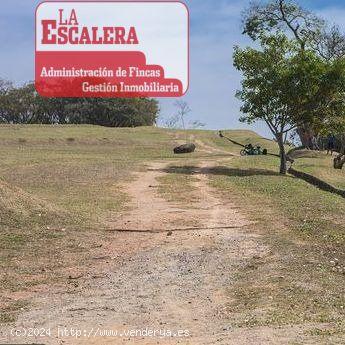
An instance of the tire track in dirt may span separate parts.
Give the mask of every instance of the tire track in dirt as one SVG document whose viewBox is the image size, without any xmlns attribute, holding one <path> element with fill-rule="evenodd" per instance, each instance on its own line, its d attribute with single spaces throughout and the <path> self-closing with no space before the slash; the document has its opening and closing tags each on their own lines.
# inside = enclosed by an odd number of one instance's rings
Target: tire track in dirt
<svg viewBox="0 0 345 345">
<path fill-rule="evenodd" d="M 140 230 L 144 233 L 122 232 L 114 232 L 113 239 L 103 253 L 108 258 L 104 264 L 93 264 L 87 277 L 79 281 L 78 287 L 59 292 L 53 291 L 36 297 L 32 310 L 22 313 L 16 325 L 18 327 L 43 327 L 55 330 L 59 327 L 71 327 L 87 330 L 100 328 L 121 330 L 150 328 L 154 329 L 187 330 L 191 336 L 186 338 L 100 338 L 63 339 L 55 337 L 44 339 L 44 344 L 122 344 L 127 343 L 158 344 L 239 344 L 238 339 L 232 342 L 233 334 L 223 311 L 229 301 L 227 291 L 233 282 L 235 276 L 247 260 L 255 256 L 263 256 L 267 249 L 259 244 L 257 235 L 244 230 L 251 223 L 230 203 L 225 203 L 208 184 L 207 171 L 215 162 L 203 162 L 196 171 L 198 179 L 196 185 L 200 198 L 186 209 L 177 204 L 168 202 L 157 194 L 157 178 L 165 174 L 166 163 L 152 163 L 146 172 L 138 174 L 137 179 L 125 187 L 131 199 L 130 210 L 108 224 L 110 228 L 119 228 L 123 230 Z M 170 237 L 166 235 L 170 228 L 185 227 L 200 227 L 205 230 L 174 231 Z M 145 233 L 145 230 L 164 230 L 164 233 Z M 235 228 L 229 230 L 229 225 Z"/>
<path fill-rule="evenodd" d="M 157 179 L 166 174 L 166 163 L 152 163 L 145 174 L 138 174 L 136 180 L 125 187 L 125 189 L 132 201 L 129 205 L 130 211 L 124 214 L 114 221 L 108 223 L 110 229 L 115 229 L 144 231 L 168 231 L 181 227 L 192 226 L 204 228 L 219 227 L 241 227 L 250 223 L 229 203 L 226 204 L 215 195 L 207 184 L 207 177 L 204 169 L 208 163 L 203 163 L 200 168 L 193 172 L 197 174 L 199 181 L 193 184 L 197 189 L 197 193 L 201 202 L 193 202 L 189 208 L 183 207 L 177 203 L 172 203 L 168 202 L 162 197 L 158 195 L 157 190 L 159 184 Z M 219 212 L 222 212 L 222 216 L 218 218 Z M 216 212 L 216 216 L 212 215 Z M 214 217 L 214 221 L 210 222 Z"/>
<path fill-rule="evenodd" d="M 240 156 L 238 155 L 233 153 L 216 147 L 208 145 L 200 140 L 196 140 L 195 142 L 199 149 L 204 152 L 209 154 L 216 155 L 221 155 L 229 157 L 232 156 Z"/>
</svg>

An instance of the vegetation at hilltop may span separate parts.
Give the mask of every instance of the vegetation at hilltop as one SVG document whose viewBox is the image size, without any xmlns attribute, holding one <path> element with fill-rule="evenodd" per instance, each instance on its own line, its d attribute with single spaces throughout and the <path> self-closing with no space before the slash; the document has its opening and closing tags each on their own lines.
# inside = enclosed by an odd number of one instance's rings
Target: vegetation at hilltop
<svg viewBox="0 0 345 345">
<path fill-rule="evenodd" d="M 155 99 L 143 98 L 126 99 L 120 98 L 109 99 L 81 98 L 43 98 L 37 93 L 33 84 L 28 84 L 21 87 L 15 87 L 9 82 L 0 79 L 0 123 L 25 124 L 91 124 L 110 127 L 126 127 L 149 126 L 154 125 L 158 117 L 159 109 L 158 103 Z"/>
</svg>

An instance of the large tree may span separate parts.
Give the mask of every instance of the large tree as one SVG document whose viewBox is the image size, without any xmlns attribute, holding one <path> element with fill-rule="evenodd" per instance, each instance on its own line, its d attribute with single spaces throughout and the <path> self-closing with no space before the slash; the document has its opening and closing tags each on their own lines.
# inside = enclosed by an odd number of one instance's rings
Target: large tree
<svg viewBox="0 0 345 345">
<path fill-rule="evenodd" d="M 10 117 L 10 104 L 8 95 L 13 88 L 13 85 L 9 82 L 5 80 L 0 78 L 0 123 L 3 122 L 8 122 L 8 121 Z"/>
<path fill-rule="evenodd" d="M 237 96 L 243 103 L 241 110 L 245 114 L 240 120 L 250 123 L 260 120 L 265 122 L 273 134 L 278 143 L 280 154 L 280 173 L 287 174 L 287 157 L 284 145 L 284 137 L 286 133 L 308 123 L 317 122 L 323 123 L 325 114 L 334 114 L 341 101 L 336 97 L 343 94 L 339 91 L 345 80 L 344 73 L 344 65 L 340 65 L 338 61 L 331 63 L 322 59 L 312 51 L 306 49 L 301 51 L 294 40 L 289 40 L 285 35 L 277 33 L 271 36 L 260 35 L 261 50 L 251 48 L 241 49 L 236 46 L 234 54 L 234 66 L 243 73 L 242 90 L 238 91 Z"/>
<path fill-rule="evenodd" d="M 294 1 L 288 0 L 271 0 L 266 2 L 252 2 L 249 8 L 243 14 L 243 33 L 246 34 L 254 40 L 260 39 L 262 35 L 266 36 L 272 34 L 283 33 L 295 41 L 300 51 L 311 50 L 322 59 L 328 62 L 344 58 L 345 56 L 345 37 L 336 26 L 329 26 L 327 22 L 313 13 L 303 8 Z M 316 128 L 310 123 L 305 123 L 297 128 L 297 132 L 304 146 L 310 147 L 311 138 L 316 134 Z"/>
</svg>

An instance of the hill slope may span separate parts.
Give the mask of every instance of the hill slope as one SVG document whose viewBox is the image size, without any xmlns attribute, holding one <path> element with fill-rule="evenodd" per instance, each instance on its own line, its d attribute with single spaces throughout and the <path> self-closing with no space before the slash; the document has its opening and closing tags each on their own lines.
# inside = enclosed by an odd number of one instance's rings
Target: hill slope
<svg viewBox="0 0 345 345">
<path fill-rule="evenodd" d="M 115 318 L 121 324 L 146 326 L 139 320 L 166 322 L 172 327 L 188 326 L 194 334 L 190 339 L 190 345 L 216 341 L 221 344 L 237 343 L 241 339 L 245 344 L 255 337 L 261 341 L 269 340 L 272 344 L 305 340 L 314 343 L 326 342 L 331 343 L 344 338 L 344 257 L 345 225 L 343 217 L 345 206 L 342 198 L 322 191 L 291 176 L 278 175 L 278 159 L 274 157 L 240 157 L 238 147 L 221 138 L 213 131 L 184 131 L 153 128 L 116 129 L 90 126 L 0 126 L 0 217 L 1 322 L 5 324 L 26 320 L 34 320 L 42 324 L 67 323 L 61 308 L 76 322 L 101 322 Z M 311 155 L 296 161 L 296 167 L 323 177 L 339 187 L 344 184 L 344 171 L 331 171 L 332 160 L 323 153 Z M 226 135 L 239 142 L 259 144 L 274 153 L 276 144 L 249 131 L 225 131 Z M 171 150 L 175 145 L 187 141 L 196 142 L 197 152 L 188 155 L 174 156 Z M 207 328 L 210 321 L 218 327 L 215 331 Z M 110 300 L 116 301 L 117 306 L 109 307 Z M 134 291 L 129 298 L 126 291 Z M 171 280 L 176 284 L 170 288 Z"/>
</svg>

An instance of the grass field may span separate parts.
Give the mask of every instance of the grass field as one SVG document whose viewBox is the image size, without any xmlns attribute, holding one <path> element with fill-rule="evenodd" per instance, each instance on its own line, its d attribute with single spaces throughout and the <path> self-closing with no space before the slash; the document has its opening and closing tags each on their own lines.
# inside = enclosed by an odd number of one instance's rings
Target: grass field
<svg viewBox="0 0 345 345">
<path fill-rule="evenodd" d="M 9 322 L 14 320 L 18 311 L 26 307 L 25 291 L 33 287 L 58 282 L 65 267 L 80 265 L 88 254 L 88 250 L 99 236 L 103 236 L 108 218 L 126 208 L 127 196 L 120 185 L 130 180 L 133 172 L 142 170 L 148 161 L 161 160 L 181 167 L 160 180 L 159 192 L 167 199 L 188 204 L 189 193 L 195 192 L 193 170 L 198 161 L 218 157 L 216 153 L 197 152 L 193 155 L 175 157 L 172 152 L 175 143 L 185 139 L 185 132 L 155 128 L 113 129 L 91 126 L 0 126 L 0 247 L 1 295 L 6 296 L 0 300 L 1 315 L 0 322 Z M 235 322 L 239 325 L 276 325 L 309 322 L 316 325 L 311 332 L 319 334 L 344 331 L 343 321 L 345 304 L 343 289 L 345 257 L 345 203 L 343 198 L 320 190 L 292 176 L 278 175 L 278 159 L 274 157 L 235 157 L 224 159 L 226 152 L 238 154 L 239 148 L 216 135 L 214 131 L 195 131 L 187 132 L 187 138 L 224 152 L 217 166 L 209 170 L 209 183 L 226 198 L 236 202 L 244 213 L 255 222 L 255 227 L 264 237 L 273 252 L 264 262 L 259 258 L 246 267 L 236 279 L 235 288 L 230 291 L 234 302 L 227 307 L 242 314 Z M 296 161 L 295 168 L 313 174 L 340 188 L 345 188 L 345 171 L 334 171 L 330 157 L 322 153 L 312 154 L 308 153 Z M 226 131 L 225 134 L 240 142 L 258 144 L 276 153 L 276 144 L 249 131 Z M 317 327 L 320 322 L 330 323 L 331 327 L 326 331 Z M 23 295 L 14 302 L 7 297 L 15 293 Z M 74 263 L 76 252 L 80 262 Z"/>
<path fill-rule="evenodd" d="M 307 156 L 297 160 L 295 168 L 315 176 L 329 183 L 338 188 L 345 189 L 345 175 L 344 170 L 338 170 L 334 169 L 332 164 L 332 160 L 335 156 L 331 157 L 325 153 L 315 153 L 311 153 L 304 155 Z"/>
<path fill-rule="evenodd" d="M 154 159 L 171 159 L 171 136 L 166 132 L 151 128 L 141 129 L 111 129 L 89 126 L 0 126 L 0 193 L 1 197 L 0 202 L 0 256 L 1 288 L 2 292 L 17 292 L 32 286 L 43 284 L 47 281 L 54 282 L 59 280 L 65 267 L 70 267 L 73 263 L 73 254 L 80 251 L 80 262 L 87 254 L 86 248 L 102 233 L 107 215 L 119 212 L 125 205 L 126 195 L 122 193 L 120 184 L 129 179 L 132 172 L 140 169 L 146 161 Z M 12 307 L 17 310 L 18 304 L 8 306 L 6 300 L 1 303 L 10 313 L 1 313 L 3 321 L 12 319 Z"/>
<path fill-rule="evenodd" d="M 231 307 L 237 310 L 246 310 L 240 323 L 255 325 L 278 325 L 308 322 L 316 324 L 326 322 L 334 325 L 326 332 L 344 332 L 343 318 L 345 301 L 343 292 L 345 251 L 345 221 L 342 216 L 345 211 L 345 203 L 343 198 L 323 192 L 291 176 L 282 177 L 275 173 L 276 161 L 270 158 L 249 158 L 234 159 L 221 168 L 216 168 L 211 179 L 212 185 L 218 188 L 225 196 L 241 205 L 251 219 L 257 222 L 255 227 L 265 233 L 266 242 L 271 246 L 272 256 L 264 261 L 259 259 L 254 261 L 238 276 L 238 286 L 234 293 L 235 304 Z M 334 180 L 321 170 L 318 176 L 327 176 L 332 183 Z M 265 315 L 259 312 L 269 305 Z M 315 165 L 312 172 L 318 170 Z M 316 325 L 314 332 L 319 331 Z M 314 163 L 320 162 L 320 157 Z M 326 169 L 322 166 L 319 170 Z M 303 168 L 303 163 L 299 163 Z"/>
</svg>

